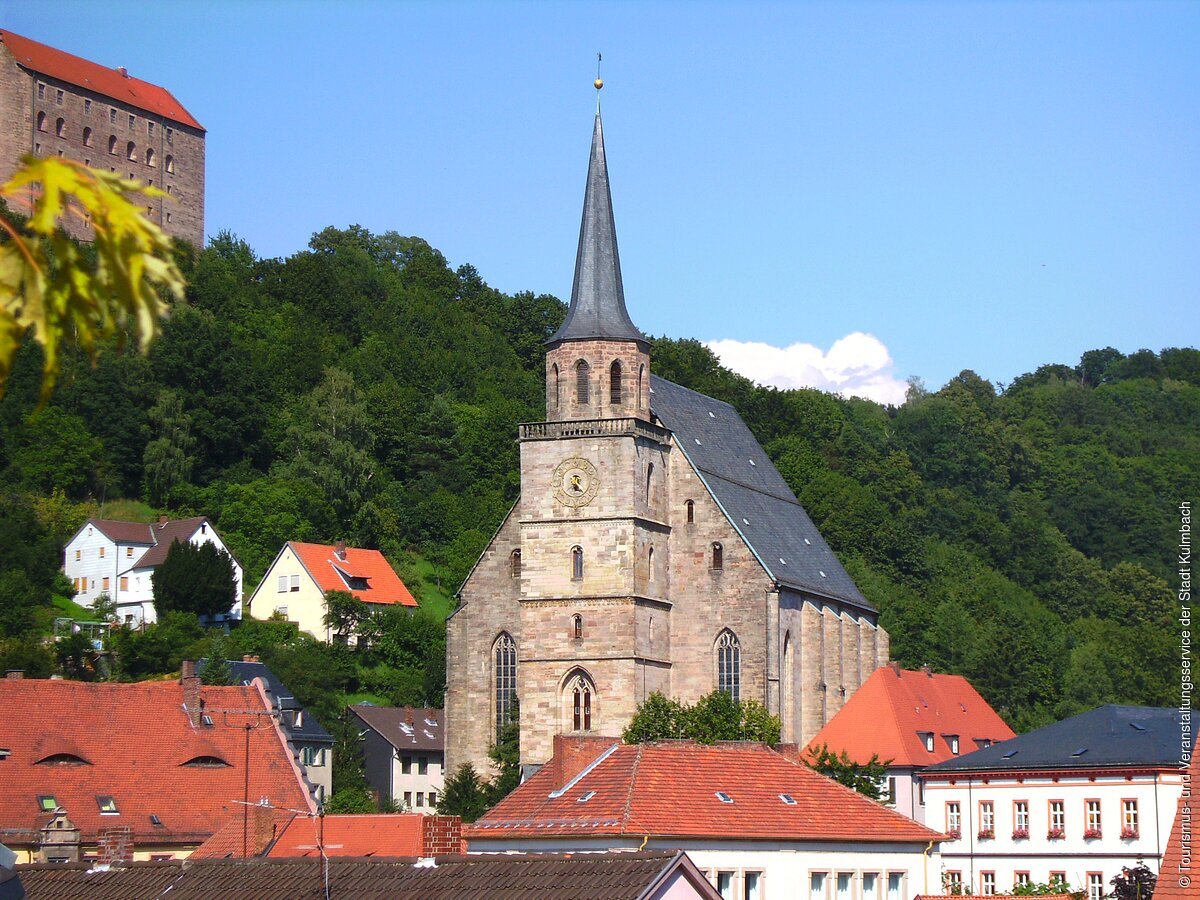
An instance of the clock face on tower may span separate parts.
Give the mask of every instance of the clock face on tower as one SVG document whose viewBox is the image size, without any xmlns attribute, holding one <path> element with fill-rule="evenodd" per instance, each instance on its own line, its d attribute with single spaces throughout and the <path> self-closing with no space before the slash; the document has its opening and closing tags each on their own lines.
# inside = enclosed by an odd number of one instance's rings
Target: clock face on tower
<svg viewBox="0 0 1200 900">
<path fill-rule="evenodd" d="M 556 500 L 570 507 L 583 507 L 590 503 L 596 496 L 599 486 L 599 481 L 596 468 L 592 463 L 582 457 L 571 457 L 558 464 L 553 477 L 553 489 Z"/>
</svg>

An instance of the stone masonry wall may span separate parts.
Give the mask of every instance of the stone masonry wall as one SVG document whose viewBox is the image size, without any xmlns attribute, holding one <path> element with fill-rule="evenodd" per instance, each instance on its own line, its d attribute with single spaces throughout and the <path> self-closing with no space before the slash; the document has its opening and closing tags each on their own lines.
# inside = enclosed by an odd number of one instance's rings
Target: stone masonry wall
<svg viewBox="0 0 1200 900">
<path fill-rule="evenodd" d="M 550 350 L 546 360 L 547 416 L 550 421 L 580 419 L 635 417 L 650 420 L 650 398 L 649 391 L 650 361 L 647 351 L 632 341 L 590 341 L 567 341 Z M 576 365 L 581 358 L 589 365 L 589 395 L 587 404 L 578 403 Z M 615 405 L 611 403 L 610 379 L 611 363 L 620 361 L 622 369 L 621 403 Z"/>
</svg>

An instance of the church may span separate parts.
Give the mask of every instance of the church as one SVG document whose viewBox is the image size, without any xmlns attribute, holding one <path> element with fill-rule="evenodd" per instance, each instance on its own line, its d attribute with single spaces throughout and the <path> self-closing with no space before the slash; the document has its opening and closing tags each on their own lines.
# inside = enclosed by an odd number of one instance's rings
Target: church
<svg viewBox="0 0 1200 900">
<path fill-rule="evenodd" d="M 718 688 L 741 700 L 756 700 L 781 719 L 784 740 L 803 744 L 816 734 L 889 654 L 889 641 L 874 609 L 853 582 L 751 432 L 730 405 L 652 375 L 648 340 L 632 322 L 625 304 L 600 112 L 597 107 L 570 306 L 563 325 L 546 344 L 546 421 L 519 425 L 521 495 L 468 576 L 447 626 L 446 766 L 452 772 L 465 762 L 489 772 L 488 751 L 505 721 L 519 715 L 521 763 L 533 767 L 550 759 L 555 733 L 620 735 L 639 706 L 654 690 L 690 703 Z"/>
</svg>

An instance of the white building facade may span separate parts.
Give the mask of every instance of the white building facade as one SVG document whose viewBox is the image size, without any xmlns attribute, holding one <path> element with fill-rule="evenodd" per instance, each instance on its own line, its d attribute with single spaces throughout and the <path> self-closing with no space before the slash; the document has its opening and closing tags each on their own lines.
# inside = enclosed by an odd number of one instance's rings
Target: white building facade
<svg viewBox="0 0 1200 900">
<path fill-rule="evenodd" d="M 243 570 L 208 519 L 202 516 L 184 520 L 170 520 L 163 517 L 159 522 L 151 524 L 98 519 L 89 519 L 65 546 L 63 571 L 76 589 L 75 602 L 90 608 L 104 594 L 116 604 L 116 618 L 119 623 L 135 627 L 156 621 L 151 577 L 157 565 L 161 564 L 174 540 L 185 541 L 196 545 L 211 543 L 228 554 L 233 562 L 237 598 L 226 618 L 240 620 L 243 583 Z"/>
<path fill-rule="evenodd" d="M 1023 884 L 1062 883 L 1067 890 L 1084 892 L 1085 900 L 1098 900 L 1110 892 L 1112 878 L 1141 861 L 1158 873 L 1182 787 L 1182 772 L 1168 754 L 1178 751 L 1177 711 L 1115 706 L 1102 708 L 923 771 L 928 826 L 948 833 L 941 852 L 945 888 L 985 895 L 1006 893 Z"/>
</svg>

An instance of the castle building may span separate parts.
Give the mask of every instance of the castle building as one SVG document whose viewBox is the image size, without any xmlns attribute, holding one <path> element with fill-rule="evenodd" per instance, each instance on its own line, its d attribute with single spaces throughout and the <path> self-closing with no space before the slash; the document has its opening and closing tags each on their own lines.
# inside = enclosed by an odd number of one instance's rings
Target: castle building
<svg viewBox="0 0 1200 900">
<path fill-rule="evenodd" d="M 446 766 L 451 773 L 467 761 L 486 771 L 488 750 L 502 725 L 519 709 L 521 762 L 536 766 L 551 758 L 555 734 L 621 734 L 640 703 L 655 690 L 690 703 L 718 688 L 742 700 L 756 700 L 781 717 L 784 741 L 807 742 L 888 656 L 889 641 L 875 611 L 850 578 L 753 435 L 731 406 L 652 375 L 648 340 L 633 324 L 626 309 L 611 201 L 600 110 L 596 114 L 570 307 L 563 325 L 546 344 L 547 421 L 520 425 L 521 495 L 460 589 L 460 606 L 447 622 Z"/>
<path fill-rule="evenodd" d="M 148 217 L 172 236 L 191 242 L 198 249 L 204 245 L 205 130 L 167 89 L 133 77 L 123 68 L 108 68 L 5 30 L 0 32 L 0 181 L 8 180 L 25 155 L 62 157 L 146 183 L 165 192 L 166 196 L 145 198 Z M 90 222 L 81 216 L 65 216 L 63 226 L 75 238 L 86 241 L 94 237 Z"/>
</svg>

